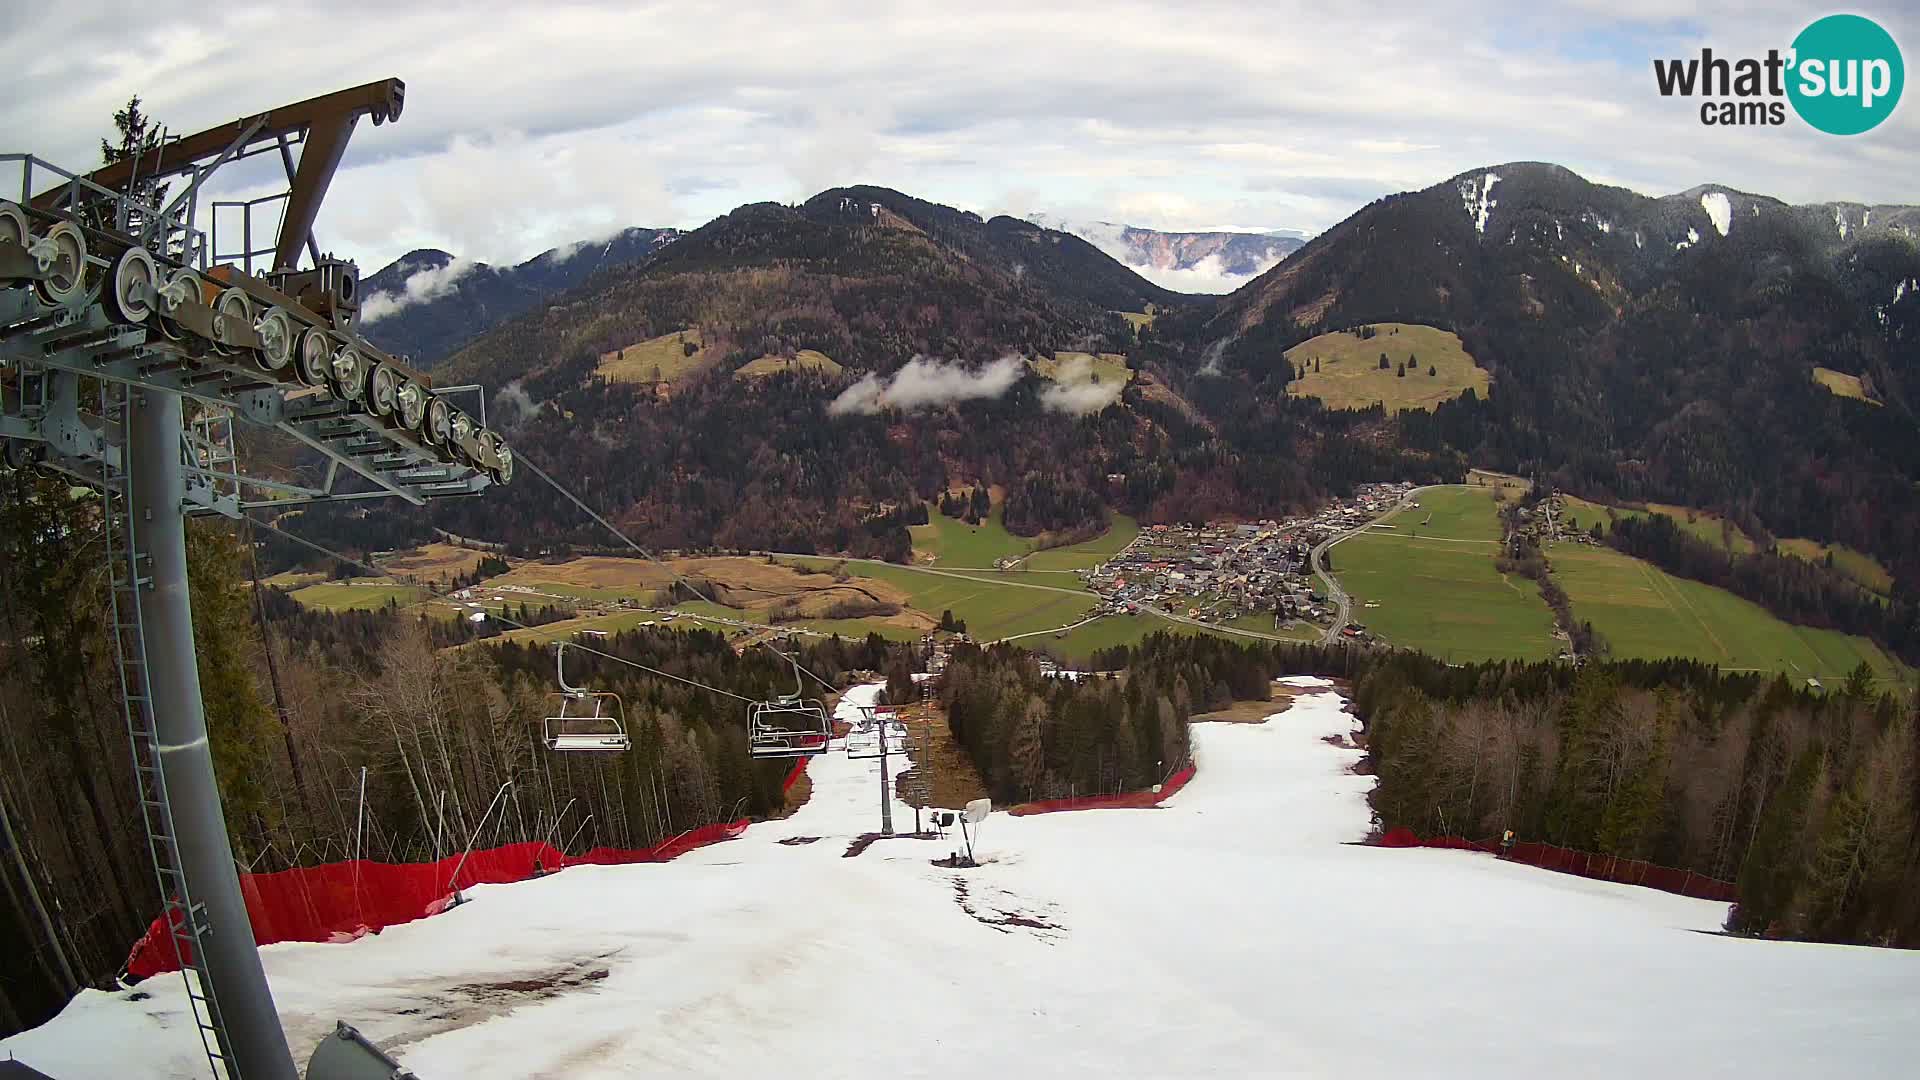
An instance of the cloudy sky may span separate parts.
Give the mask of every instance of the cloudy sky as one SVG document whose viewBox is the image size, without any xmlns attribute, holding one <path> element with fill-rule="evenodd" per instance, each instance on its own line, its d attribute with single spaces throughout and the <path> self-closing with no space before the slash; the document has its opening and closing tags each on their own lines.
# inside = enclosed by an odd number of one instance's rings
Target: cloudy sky
<svg viewBox="0 0 1920 1080">
<path fill-rule="evenodd" d="M 358 130 L 317 229 L 321 244 L 373 268 L 423 245 L 501 264 L 627 225 L 694 227 L 746 201 L 797 201 L 828 186 L 867 181 L 976 211 L 1098 219 L 1162 228 L 1323 229 L 1381 194 L 1426 186 L 1479 165 L 1522 159 L 1557 161 L 1592 178 L 1658 194 L 1709 181 L 1796 201 L 1919 202 L 1920 102 L 1908 101 L 1877 131 L 1847 140 L 1818 134 L 1792 118 L 1784 128 L 1705 129 L 1692 105 L 1654 92 L 1651 58 L 1780 49 L 1827 6 L 1778 0 L 1498 0 L 1350 5 L 1272 0 L 1231 3 L 889 3 L 428 3 L 186 4 L 72 1 L 13 9 L 0 40 L 0 143 L 68 164 L 91 164 L 113 109 L 135 92 L 175 131 L 193 131 L 259 109 L 394 75 L 407 81 L 407 106 L 399 124 Z M 1861 8 L 1920 54 L 1920 18 L 1879 0 Z M 228 195 L 251 187 L 238 173 L 224 181 Z"/>
</svg>

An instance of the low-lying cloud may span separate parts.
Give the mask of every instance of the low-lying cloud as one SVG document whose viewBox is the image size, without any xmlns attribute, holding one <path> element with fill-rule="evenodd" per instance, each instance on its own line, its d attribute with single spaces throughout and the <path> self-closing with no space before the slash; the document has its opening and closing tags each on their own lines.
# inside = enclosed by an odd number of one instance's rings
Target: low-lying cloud
<svg viewBox="0 0 1920 1080">
<path fill-rule="evenodd" d="M 1021 357 L 1009 355 L 975 370 L 960 363 L 917 356 L 888 378 L 870 372 L 840 394 L 826 407 L 830 416 L 873 415 L 884 409 L 912 410 L 946 405 L 968 400 L 998 398 L 1018 382 L 1026 370 Z"/>
<path fill-rule="evenodd" d="M 1194 294 L 1223 294 L 1233 292 L 1279 263 L 1282 257 L 1261 260 L 1254 272 L 1242 274 L 1228 273 L 1219 255 L 1209 255 L 1187 268 L 1164 268 L 1146 264 L 1127 264 L 1131 270 L 1154 284 L 1178 292 Z"/>
<path fill-rule="evenodd" d="M 1118 401 L 1125 384 L 1123 380 L 1113 379 L 1103 382 L 1098 380 L 1088 357 L 1078 355 L 1057 368 L 1053 383 L 1041 391 L 1040 400 L 1045 409 L 1077 416 L 1088 415 L 1102 410 Z"/>
<path fill-rule="evenodd" d="M 362 302 L 358 320 L 363 324 L 371 324 L 417 304 L 427 302 L 456 291 L 459 280 L 471 272 L 477 264 L 470 260 L 457 258 L 442 266 L 424 268 L 409 275 L 399 291 L 381 291 L 370 294 Z"/>
</svg>

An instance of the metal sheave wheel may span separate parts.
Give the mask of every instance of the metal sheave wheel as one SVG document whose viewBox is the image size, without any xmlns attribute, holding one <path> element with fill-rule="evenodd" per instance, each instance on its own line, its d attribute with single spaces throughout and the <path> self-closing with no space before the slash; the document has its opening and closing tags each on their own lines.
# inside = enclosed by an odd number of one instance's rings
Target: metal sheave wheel
<svg viewBox="0 0 1920 1080">
<path fill-rule="evenodd" d="M 144 248 L 134 247 L 122 253 L 115 261 L 111 270 L 109 286 L 104 297 L 109 315 L 117 322 L 135 325 L 145 321 L 153 314 L 160 271 L 153 257 Z"/>
<path fill-rule="evenodd" d="M 262 347 L 256 359 L 264 370 L 277 372 L 285 369 L 293 359 L 297 340 L 297 332 L 292 318 L 282 309 L 275 307 L 268 310 L 253 329 L 262 337 Z"/>
<path fill-rule="evenodd" d="M 396 402 L 401 424 L 406 430 L 424 433 L 422 427 L 426 417 L 428 396 L 426 390 L 416 381 L 409 379 L 402 382 L 396 394 Z"/>
<path fill-rule="evenodd" d="M 31 235 L 26 215 L 18 206 L 10 202 L 0 201 L 0 240 L 26 247 L 31 246 Z"/>
<path fill-rule="evenodd" d="M 79 228 L 70 222 L 63 221 L 56 224 L 34 244 L 31 250 L 45 276 L 36 282 L 40 295 L 47 303 L 64 306 L 78 300 L 84 295 L 87 247 L 85 239 Z"/>
<path fill-rule="evenodd" d="M 489 469 L 495 482 L 504 485 L 511 481 L 514 470 L 514 457 L 511 448 L 503 442 L 498 442 L 495 447 L 496 453 L 496 463 Z"/>
<path fill-rule="evenodd" d="M 329 363 L 329 383 L 335 396 L 348 401 L 358 401 L 363 399 L 366 391 L 366 376 L 367 362 L 361 353 L 351 345 L 345 345 L 335 352 Z"/>
<path fill-rule="evenodd" d="M 246 293 L 238 288 L 228 288 L 219 294 L 214 304 L 216 316 L 213 325 L 217 350 L 230 355 L 240 352 L 242 347 L 231 342 L 229 332 L 231 328 L 251 327 L 253 321 L 252 312 L 252 303 Z"/>
<path fill-rule="evenodd" d="M 324 331 L 316 327 L 310 327 L 299 337 L 295 358 L 295 374 L 299 381 L 310 387 L 326 386 L 328 379 L 329 361 L 332 349 L 328 336 Z"/>
<path fill-rule="evenodd" d="M 448 457 L 452 456 L 449 442 L 451 435 L 452 409 L 442 397 L 432 396 L 426 405 L 425 422 L 422 433 L 427 442 L 448 452 Z"/>
<path fill-rule="evenodd" d="M 478 427 L 471 417 L 459 410 L 451 410 L 449 445 L 455 449 L 458 458 L 474 465 L 480 464 L 477 453 L 474 437 Z"/>
<path fill-rule="evenodd" d="M 204 283 L 194 271 L 182 267 L 168 274 L 158 292 L 160 325 L 168 337 L 179 340 L 187 336 L 185 330 L 175 321 L 174 316 L 185 303 L 204 303 Z"/>
<path fill-rule="evenodd" d="M 397 394 L 401 376 L 396 368 L 388 364 L 382 363 L 375 366 L 367 377 L 366 398 L 370 412 L 379 417 L 388 417 L 393 415 L 397 407 Z"/>
</svg>

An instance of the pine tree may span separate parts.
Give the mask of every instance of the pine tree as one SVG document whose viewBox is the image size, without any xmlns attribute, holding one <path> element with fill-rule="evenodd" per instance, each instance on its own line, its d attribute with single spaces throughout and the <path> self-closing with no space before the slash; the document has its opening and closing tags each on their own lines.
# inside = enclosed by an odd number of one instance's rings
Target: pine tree
<svg viewBox="0 0 1920 1080">
<path fill-rule="evenodd" d="M 278 728 L 253 679 L 252 662 L 256 641 L 246 593 L 233 585 L 242 578 L 238 544 L 228 532 L 213 523 L 194 522 L 188 531 L 189 596 L 209 740 L 230 829 L 236 837 L 255 835 L 258 830 L 252 827 L 269 808 L 264 780 Z"/>
<path fill-rule="evenodd" d="M 1838 940 L 1869 940 L 1878 929 L 1875 917 L 1887 891 L 1898 881 L 1912 829 L 1913 733 L 1911 717 L 1901 717 L 1882 733 L 1829 811 L 1811 864 L 1805 929 L 1816 936 Z"/>
</svg>

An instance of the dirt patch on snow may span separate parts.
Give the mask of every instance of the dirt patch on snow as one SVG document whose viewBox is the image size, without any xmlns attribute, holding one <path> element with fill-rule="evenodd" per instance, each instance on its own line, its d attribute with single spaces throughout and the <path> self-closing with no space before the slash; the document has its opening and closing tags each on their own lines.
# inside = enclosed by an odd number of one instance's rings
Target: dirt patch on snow
<svg viewBox="0 0 1920 1080">
<path fill-rule="evenodd" d="M 1276 687 L 1270 700 L 1262 701 L 1238 701 L 1222 709 L 1191 716 L 1190 722 L 1198 723 L 1203 722 L 1260 724 L 1271 717 L 1284 712 L 1290 707 L 1295 694 L 1292 689 Z"/>
</svg>

